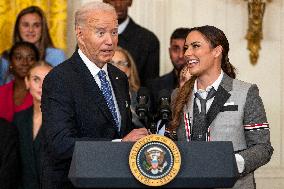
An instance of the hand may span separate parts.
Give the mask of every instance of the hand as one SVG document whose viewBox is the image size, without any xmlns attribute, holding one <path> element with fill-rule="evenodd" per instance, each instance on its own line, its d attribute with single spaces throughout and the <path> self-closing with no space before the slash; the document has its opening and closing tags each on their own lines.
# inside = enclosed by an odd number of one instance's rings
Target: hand
<svg viewBox="0 0 284 189">
<path fill-rule="evenodd" d="M 138 140 L 148 135 L 148 130 L 145 128 L 138 128 L 140 129 L 135 129 L 133 130 L 127 135 L 121 140 L 123 141 L 131 141 L 133 142 Z"/>
<path fill-rule="evenodd" d="M 181 88 L 184 84 L 184 83 L 190 79 L 192 75 L 189 73 L 189 70 L 187 65 L 186 64 L 180 72 L 179 79 L 179 87 Z"/>
</svg>

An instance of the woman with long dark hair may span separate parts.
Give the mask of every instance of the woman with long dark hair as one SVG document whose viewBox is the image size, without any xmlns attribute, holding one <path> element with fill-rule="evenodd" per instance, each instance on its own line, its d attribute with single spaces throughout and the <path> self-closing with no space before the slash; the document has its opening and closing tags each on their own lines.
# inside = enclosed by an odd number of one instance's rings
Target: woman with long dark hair
<svg viewBox="0 0 284 189">
<path fill-rule="evenodd" d="M 185 47 L 185 57 L 188 69 L 192 76 L 181 88 L 176 90 L 173 94 L 173 119 L 170 125 L 170 131 L 177 133 L 178 140 L 193 141 L 232 141 L 236 157 L 240 177 L 233 188 L 255 188 L 254 176 L 253 173 L 255 169 L 265 164 L 270 160 L 273 150 L 270 141 L 270 132 L 263 103 L 259 94 L 258 87 L 254 84 L 247 83 L 236 79 L 235 69 L 229 61 L 228 55 L 229 49 L 229 44 L 224 32 L 213 26 L 193 27 L 186 38 Z"/>
<path fill-rule="evenodd" d="M 42 9 L 36 6 L 31 6 L 22 10 L 18 15 L 15 23 L 13 37 L 13 43 L 24 41 L 29 42 L 33 44 L 38 48 L 40 56 L 40 60 L 44 60 L 53 66 L 57 65 L 65 60 L 65 55 L 63 51 L 54 47 L 54 45 L 50 36 L 46 17 Z M 2 63 L 2 67 L 0 71 L 0 76 L 2 75 L 2 78 L 0 77 L 0 85 L 4 84 L 8 82 L 12 79 L 12 75 L 8 71 L 9 63 L 8 58 L 9 50 L 5 50 L 2 54 L 0 61 Z"/>
</svg>

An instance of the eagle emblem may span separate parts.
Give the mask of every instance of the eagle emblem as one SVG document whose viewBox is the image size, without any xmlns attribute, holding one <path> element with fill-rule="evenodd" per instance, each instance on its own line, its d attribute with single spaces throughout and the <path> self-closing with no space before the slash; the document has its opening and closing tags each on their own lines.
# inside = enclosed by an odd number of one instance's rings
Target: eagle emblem
<svg viewBox="0 0 284 189">
<path fill-rule="evenodd" d="M 167 165 L 167 161 L 165 161 L 165 153 L 161 148 L 157 147 L 152 147 L 145 151 L 145 160 L 143 163 L 144 166 L 146 170 L 150 172 L 155 175 L 159 173 L 162 173 L 164 169 Z"/>
</svg>

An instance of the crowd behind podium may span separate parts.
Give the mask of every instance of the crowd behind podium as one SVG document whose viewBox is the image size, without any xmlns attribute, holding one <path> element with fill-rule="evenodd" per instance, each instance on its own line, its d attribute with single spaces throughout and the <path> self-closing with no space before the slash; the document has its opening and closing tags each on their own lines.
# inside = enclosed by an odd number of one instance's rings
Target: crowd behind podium
<svg viewBox="0 0 284 189">
<path fill-rule="evenodd" d="M 49 31 L 45 14 L 38 6 L 31 6 L 21 10 L 16 19 L 11 48 L 1 53 L 0 68 L 0 188 L 20 188 L 27 189 L 50 188 L 75 188 L 67 177 L 75 141 L 84 140 L 135 141 L 150 134 L 149 126 L 136 110 L 143 100 L 138 90 L 145 87 L 149 91 L 148 100 L 141 109 L 152 114 L 156 123 L 162 123 L 158 114 L 161 102 L 160 91 L 165 90 L 169 91 L 169 105 L 170 119 L 163 123 L 163 132 L 159 133 L 180 141 L 232 141 L 239 173 L 239 178 L 234 188 L 256 188 L 253 171 L 270 161 L 273 151 L 270 141 L 269 125 L 257 85 L 237 80 L 235 69 L 228 58 L 229 43 L 223 31 L 213 26 L 205 26 L 189 28 L 181 27 L 174 30 L 169 40 L 169 53 L 173 71 L 159 77 L 160 44 L 156 34 L 138 24 L 127 14 L 133 0 L 103 0 L 103 2 L 91 2 L 78 9 L 75 15 L 75 27 L 77 46 L 72 56 L 67 59 L 63 50 L 54 47 Z"/>
</svg>

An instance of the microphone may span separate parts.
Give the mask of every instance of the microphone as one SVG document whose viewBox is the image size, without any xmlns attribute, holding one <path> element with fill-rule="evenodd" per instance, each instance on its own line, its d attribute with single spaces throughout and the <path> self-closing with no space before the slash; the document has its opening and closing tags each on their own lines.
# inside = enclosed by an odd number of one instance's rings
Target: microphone
<svg viewBox="0 0 284 189">
<path fill-rule="evenodd" d="M 158 112 L 159 116 L 162 121 L 166 121 L 166 122 L 170 121 L 171 117 L 171 109 L 170 105 L 171 101 L 170 95 L 170 91 L 166 89 L 164 89 L 160 91 L 158 96 L 159 102 Z"/>
<path fill-rule="evenodd" d="M 170 91 L 166 89 L 164 89 L 160 91 L 158 97 L 159 101 L 158 108 L 158 117 L 161 121 L 158 126 L 157 131 L 159 132 L 163 126 L 167 127 L 169 125 L 167 125 L 171 119 L 171 112 L 170 101 L 171 103 L 170 95 Z"/>
<path fill-rule="evenodd" d="M 140 120 L 148 121 L 145 119 L 147 119 L 149 110 L 149 92 L 147 88 L 143 87 L 142 87 L 138 90 L 137 95 L 137 100 L 136 98 L 138 105 L 137 103 L 136 109 L 136 113 L 138 116 Z"/>
</svg>

